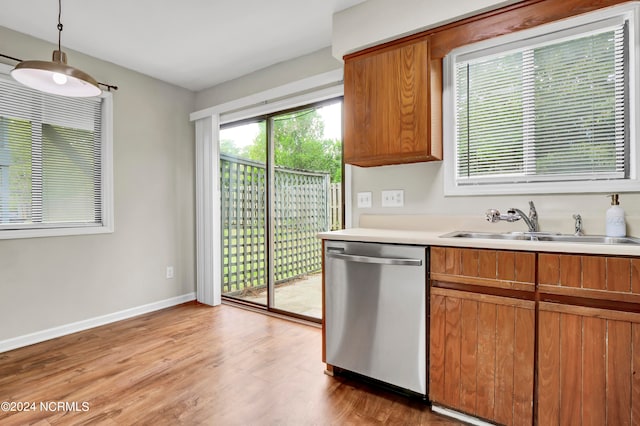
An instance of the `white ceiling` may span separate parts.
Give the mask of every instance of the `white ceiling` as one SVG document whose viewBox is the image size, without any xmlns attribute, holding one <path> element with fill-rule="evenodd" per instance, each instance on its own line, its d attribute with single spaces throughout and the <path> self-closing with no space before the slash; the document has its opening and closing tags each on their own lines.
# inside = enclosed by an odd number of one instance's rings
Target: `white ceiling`
<svg viewBox="0 0 640 426">
<path fill-rule="evenodd" d="M 68 0 L 62 0 L 62 48 L 74 50 L 102 59 L 194 91 L 210 87 L 268 66 L 318 50 L 331 44 L 331 29 L 333 13 L 363 2 L 363 0 Z M 0 25 L 57 44 L 58 0 L 1 0 Z M 50 60 L 50 58 L 22 58 L 20 52 L 0 52 L 24 59 Z M 73 66 L 73 60 L 71 56 L 68 63 Z"/>
</svg>

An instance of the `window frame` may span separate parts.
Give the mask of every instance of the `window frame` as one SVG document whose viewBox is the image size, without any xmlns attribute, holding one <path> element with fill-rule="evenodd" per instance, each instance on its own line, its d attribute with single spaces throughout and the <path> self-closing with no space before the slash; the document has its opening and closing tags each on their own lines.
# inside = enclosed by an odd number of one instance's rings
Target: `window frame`
<svg viewBox="0 0 640 426">
<path fill-rule="evenodd" d="M 636 80 L 640 71 L 639 56 L 635 50 L 640 48 L 639 21 L 640 6 L 635 3 L 603 9 L 528 29 L 460 47 L 451 51 L 443 60 L 443 125 L 444 159 L 443 163 L 444 179 L 444 196 L 453 196 L 517 194 L 582 193 L 625 192 L 637 191 L 640 187 L 640 177 L 638 171 L 640 164 L 640 153 L 637 111 L 640 97 L 639 85 Z M 520 48 L 530 45 L 537 45 L 543 40 L 548 41 L 565 38 L 568 32 L 572 32 L 576 35 L 588 33 L 581 28 L 588 28 L 603 22 L 621 18 L 628 20 L 629 66 L 629 100 L 628 104 L 629 152 L 628 156 L 629 168 L 628 177 L 623 179 L 599 180 L 585 179 L 557 180 L 550 182 L 539 181 L 533 182 L 459 184 L 456 175 L 457 165 L 455 67 L 460 58 L 491 56 L 502 51 L 510 51 L 516 47 Z"/>
<path fill-rule="evenodd" d="M 84 225 L 72 224 L 68 226 L 61 224 L 31 224 L 27 225 L 17 224 L 11 229 L 0 229 L 0 239 L 12 239 L 80 235 L 114 233 L 113 161 L 113 98 L 111 92 L 103 92 L 99 97 L 103 99 L 101 107 L 101 192 L 102 212 L 101 223 Z M 14 81 L 9 74 L 13 67 L 0 63 L 0 78 Z"/>
</svg>

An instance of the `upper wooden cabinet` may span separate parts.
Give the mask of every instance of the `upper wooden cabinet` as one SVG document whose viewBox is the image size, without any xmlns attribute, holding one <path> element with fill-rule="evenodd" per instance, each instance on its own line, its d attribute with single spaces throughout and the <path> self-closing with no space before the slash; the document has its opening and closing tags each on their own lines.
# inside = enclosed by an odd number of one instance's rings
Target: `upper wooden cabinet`
<svg viewBox="0 0 640 426">
<path fill-rule="evenodd" d="M 418 162 L 442 159 L 442 139 L 441 114 L 442 90 L 441 86 L 442 60 L 431 60 L 429 38 L 423 37 L 383 46 L 378 49 L 371 49 L 345 57 L 344 84 L 344 163 L 362 166 L 372 166 Z"/>
</svg>

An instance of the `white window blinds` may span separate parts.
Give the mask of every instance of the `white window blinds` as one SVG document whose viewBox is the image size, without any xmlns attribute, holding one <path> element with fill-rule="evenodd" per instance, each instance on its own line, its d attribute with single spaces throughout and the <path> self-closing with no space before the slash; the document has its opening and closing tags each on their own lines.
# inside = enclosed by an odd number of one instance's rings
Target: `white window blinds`
<svg viewBox="0 0 640 426">
<path fill-rule="evenodd" d="M 26 229 L 42 227 L 66 227 L 101 226 L 103 219 L 101 146 L 102 142 L 101 127 L 103 98 L 69 98 L 39 92 L 25 87 L 0 75 L 0 229 Z"/>
<path fill-rule="evenodd" d="M 455 121 L 456 159 L 455 176 L 457 185 L 473 185 L 528 182 L 547 182 L 581 180 L 624 179 L 628 177 L 629 134 L 628 129 L 628 81 L 627 22 L 621 18 L 570 30 L 567 35 L 561 33 L 528 39 L 487 52 L 476 52 L 458 57 L 454 65 L 455 93 Z"/>
</svg>

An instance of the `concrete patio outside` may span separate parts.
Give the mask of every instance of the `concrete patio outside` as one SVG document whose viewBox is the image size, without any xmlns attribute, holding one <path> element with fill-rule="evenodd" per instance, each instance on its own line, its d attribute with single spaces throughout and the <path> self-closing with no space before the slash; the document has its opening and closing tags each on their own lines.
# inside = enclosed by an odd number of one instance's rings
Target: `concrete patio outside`
<svg viewBox="0 0 640 426">
<path fill-rule="evenodd" d="M 275 289 L 275 300 L 274 307 L 278 309 L 298 314 L 320 319 L 322 318 L 322 274 L 318 272 L 289 282 L 277 285 Z M 266 305 L 267 301 L 267 291 L 265 289 L 256 295 L 242 297 L 242 300 L 256 303 Z"/>
</svg>

